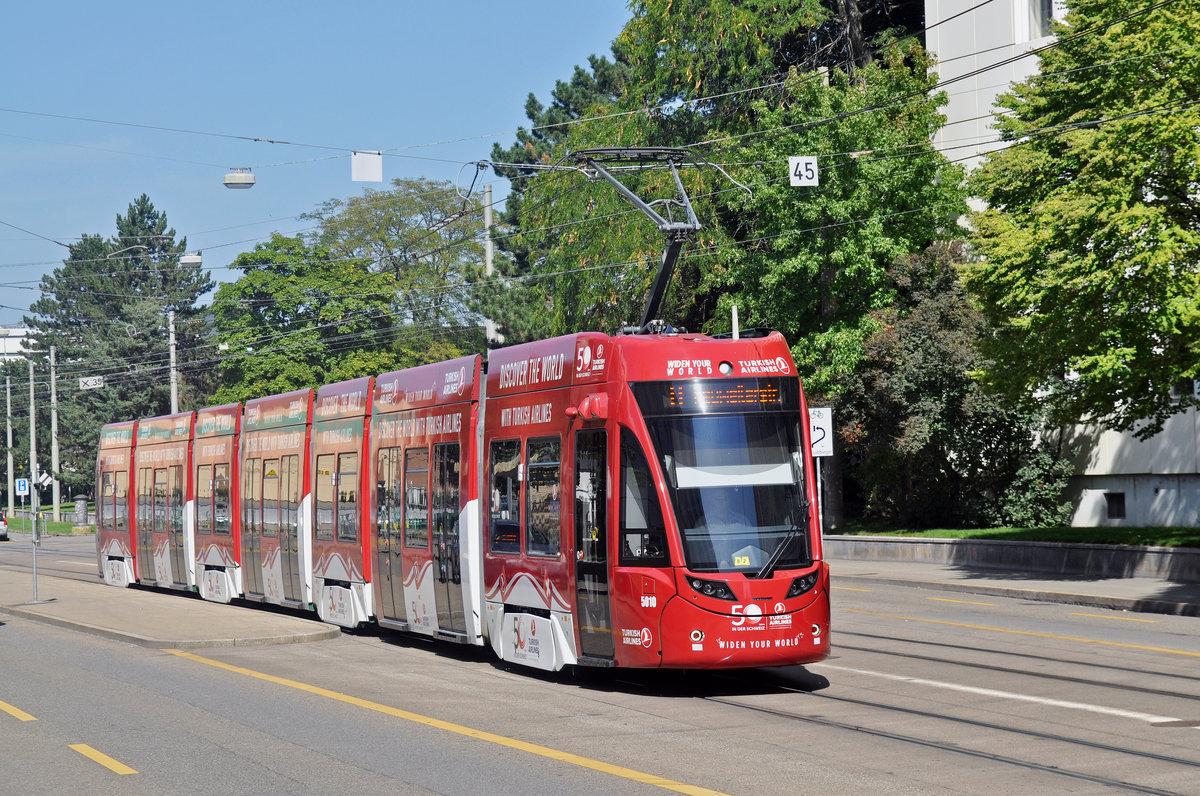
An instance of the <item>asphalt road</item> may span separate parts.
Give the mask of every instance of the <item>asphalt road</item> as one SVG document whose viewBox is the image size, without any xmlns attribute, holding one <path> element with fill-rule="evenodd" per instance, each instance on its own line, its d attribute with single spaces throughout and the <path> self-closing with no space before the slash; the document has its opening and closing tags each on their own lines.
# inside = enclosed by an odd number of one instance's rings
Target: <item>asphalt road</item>
<svg viewBox="0 0 1200 796">
<path fill-rule="evenodd" d="M 396 634 L 363 632 L 313 644 L 204 650 L 202 655 L 149 650 L 3 616 L 0 633 L 0 783 L 26 793 L 348 793 L 644 793 L 695 788 L 730 793 L 1199 793 L 1200 772 L 1200 624 L 1193 618 L 1138 614 L 842 580 L 834 590 L 834 657 L 820 665 L 736 673 L 672 673 L 584 670 L 551 676 L 499 666 L 485 651 L 409 640 Z M 15 566 L 9 551 L 0 546 L 0 565 Z M 138 772 L 117 774 L 113 762 Z M 64 541 L 61 560 L 74 560 Z"/>
</svg>

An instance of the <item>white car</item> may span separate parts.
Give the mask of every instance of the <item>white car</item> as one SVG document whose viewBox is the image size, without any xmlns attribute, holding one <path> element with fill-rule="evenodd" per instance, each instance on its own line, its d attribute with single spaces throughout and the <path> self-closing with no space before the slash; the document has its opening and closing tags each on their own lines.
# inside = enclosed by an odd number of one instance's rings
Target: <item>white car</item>
<svg viewBox="0 0 1200 796">
<path fill-rule="evenodd" d="M 8 527 L 6 515 L 3 511 L 0 511 L 0 540 L 5 541 L 9 540 L 8 531 Z"/>
</svg>

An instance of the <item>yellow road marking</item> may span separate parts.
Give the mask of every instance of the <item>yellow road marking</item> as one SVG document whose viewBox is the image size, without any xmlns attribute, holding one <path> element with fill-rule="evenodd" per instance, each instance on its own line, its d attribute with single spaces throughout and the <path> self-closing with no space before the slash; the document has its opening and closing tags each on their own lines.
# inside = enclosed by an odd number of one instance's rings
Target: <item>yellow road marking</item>
<svg viewBox="0 0 1200 796">
<path fill-rule="evenodd" d="M 970 624 L 878 613 L 854 609 L 841 609 L 848 612 L 893 619 L 918 622 L 1032 637 L 1078 642 L 1080 643 L 1156 652 L 1200 658 L 1200 652 L 1195 652 L 1158 647 L 1044 633 L 1029 631 L 1023 631 Z"/>
<path fill-rule="evenodd" d="M 37 721 L 35 717 L 5 702 L 0 701 L 0 710 L 11 715 L 18 720 L 23 722 L 28 721 Z"/>
<path fill-rule="evenodd" d="M 1102 615 L 1092 614 L 1086 613 L 1072 612 L 1071 615 L 1096 618 L 1113 619 L 1117 620 L 1150 623 L 1157 623 L 1157 620 L 1142 618 L 1120 616 Z"/>
<path fill-rule="evenodd" d="M 833 586 L 832 588 L 835 590 L 842 590 L 860 592 L 871 592 L 871 589 L 865 589 L 848 587 L 840 586 Z"/>
<path fill-rule="evenodd" d="M 181 650 L 169 649 L 163 651 L 195 662 L 302 691 L 437 729 L 514 749 L 672 791 L 699 796 L 721 796 L 720 792 L 680 782 L 539 745 L 449 722 L 301 682 L 284 678 L 229 664 Z"/>
<path fill-rule="evenodd" d="M 943 598 L 930 597 L 929 600 L 946 602 L 950 603 L 982 606 L 991 607 L 996 607 L 996 604 L 985 603 L 981 602 L 966 601 Z"/>
<path fill-rule="evenodd" d="M 120 775 L 134 774 L 138 773 L 136 770 L 108 756 L 85 744 L 71 744 L 70 748 Z"/>
</svg>

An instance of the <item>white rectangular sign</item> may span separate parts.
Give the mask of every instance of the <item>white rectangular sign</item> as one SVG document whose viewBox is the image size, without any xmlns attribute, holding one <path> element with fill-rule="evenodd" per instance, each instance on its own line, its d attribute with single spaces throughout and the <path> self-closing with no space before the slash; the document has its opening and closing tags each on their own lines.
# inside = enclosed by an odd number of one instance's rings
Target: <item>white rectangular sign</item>
<svg viewBox="0 0 1200 796">
<path fill-rule="evenodd" d="M 810 425 L 810 434 L 812 449 L 812 454 L 814 458 L 833 456 L 833 428 L 832 411 L 830 407 L 809 407 Z"/>
<path fill-rule="evenodd" d="M 16 495 L 21 496 L 29 496 L 29 479 L 25 478 L 19 478 L 15 480 Z"/>
<path fill-rule="evenodd" d="M 104 376 L 90 376 L 88 377 L 81 377 L 79 380 L 79 389 L 84 390 L 100 388 L 104 387 Z"/>
<path fill-rule="evenodd" d="M 789 173 L 791 186 L 819 186 L 819 177 L 816 156 L 789 156 L 788 161 Z"/>
</svg>

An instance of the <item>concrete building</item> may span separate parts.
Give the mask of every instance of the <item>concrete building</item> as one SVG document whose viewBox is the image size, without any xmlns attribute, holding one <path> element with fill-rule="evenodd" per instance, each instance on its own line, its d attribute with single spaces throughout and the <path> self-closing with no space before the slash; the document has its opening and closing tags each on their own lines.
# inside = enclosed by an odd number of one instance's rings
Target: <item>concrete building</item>
<svg viewBox="0 0 1200 796">
<path fill-rule="evenodd" d="M 6 328 L 0 327 L 0 360 L 5 362 L 18 359 L 24 359 L 26 355 L 24 344 L 30 329 L 24 327 Z"/>
<path fill-rule="evenodd" d="M 1053 41 L 1049 21 L 1064 19 L 1065 3 L 1060 0 L 998 0 L 979 6 L 978 0 L 925 0 L 927 47 L 937 58 L 937 71 L 950 100 L 943 110 L 948 120 L 934 144 L 950 159 L 972 168 L 989 152 L 1002 146 L 992 126 L 992 104 L 1012 83 L 1024 80 L 1037 71 L 1037 56 L 1026 54 Z M 1078 526 L 1200 526 L 1200 413 L 1191 408 L 1170 419 L 1161 433 L 1143 442 L 1131 434 L 1108 431 L 1094 425 L 1078 425 L 1065 435 L 1077 468 L 1070 487 L 1075 508 L 1071 524 Z"/>
</svg>

